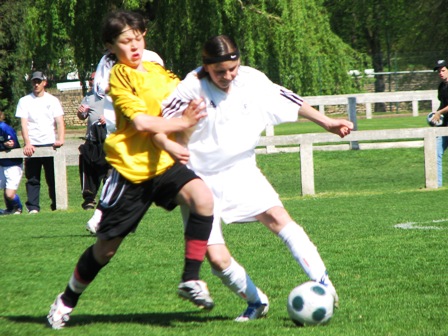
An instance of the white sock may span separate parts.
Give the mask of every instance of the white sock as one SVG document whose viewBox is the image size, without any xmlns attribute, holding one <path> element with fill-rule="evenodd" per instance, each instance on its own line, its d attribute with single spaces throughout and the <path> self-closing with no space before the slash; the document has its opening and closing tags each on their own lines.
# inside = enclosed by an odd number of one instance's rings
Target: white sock
<svg viewBox="0 0 448 336">
<path fill-rule="evenodd" d="M 303 228 L 294 222 L 290 222 L 279 232 L 278 236 L 283 241 L 290 251 L 295 260 L 299 263 L 302 268 L 311 280 L 317 281 L 321 281 L 327 278 L 325 265 L 319 254 L 315 245 L 310 240 L 308 236 L 303 229 Z"/>
<path fill-rule="evenodd" d="M 242 298 L 249 303 L 256 303 L 261 301 L 258 292 L 257 288 L 243 267 L 231 257 L 231 263 L 229 267 L 222 271 L 218 271 L 212 268 L 212 273 L 220 278 L 223 284 L 229 288 L 233 292 Z"/>
</svg>

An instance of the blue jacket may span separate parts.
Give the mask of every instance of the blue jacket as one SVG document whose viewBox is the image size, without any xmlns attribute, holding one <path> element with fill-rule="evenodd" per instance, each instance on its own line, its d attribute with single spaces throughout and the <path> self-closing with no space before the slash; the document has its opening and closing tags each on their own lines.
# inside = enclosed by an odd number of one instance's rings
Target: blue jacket
<svg viewBox="0 0 448 336">
<path fill-rule="evenodd" d="M 12 139 L 14 142 L 14 147 L 12 148 L 20 148 L 20 145 L 18 140 L 17 135 L 14 129 L 3 121 L 0 121 L 0 151 L 6 151 L 10 150 L 9 148 L 5 147 L 4 142 L 5 142 Z M 23 160 L 22 158 L 15 158 L 13 159 L 0 159 L 0 166 L 7 167 L 22 164 Z"/>
</svg>

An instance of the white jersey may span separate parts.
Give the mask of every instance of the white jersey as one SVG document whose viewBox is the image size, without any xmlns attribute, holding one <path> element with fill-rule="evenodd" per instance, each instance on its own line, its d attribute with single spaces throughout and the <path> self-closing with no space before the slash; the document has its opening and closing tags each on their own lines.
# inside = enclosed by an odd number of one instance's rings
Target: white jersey
<svg viewBox="0 0 448 336">
<path fill-rule="evenodd" d="M 207 116 L 199 121 L 195 128 L 183 134 L 183 141 L 187 143 L 190 154 L 188 166 L 198 174 L 212 191 L 214 198 L 214 220 L 208 244 L 225 244 L 220 222 L 228 223 L 254 221 L 256 216 L 275 206 L 283 206 L 275 190 L 256 165 L 255 148 L 263 131 L 269 124 L 274 125 L 284 122 L 297 121 L 299 109 L 303 101 L 299 96 L 273 83 L 261 71 L 241 65 L 228 93 L 221 90 L 214 85 L 209 78 L 198 79 L 197 75 L 198 69 L 192 72 L 180 83 L 175 91 L 163 104 L 163 116 L 167 118 L 180 117 L 184 109 L 192 99 L 203 98 L 206 105 Z M 182 207 L 184 219 L 188 218 L 186 208 Z"/>
<path fill-rule="evenodd" d="M 245 66 L 240 66 L 238 73 L 234 80 L 228 93 L 217 88 L 208 77 L 198 79 L 197 74 L 200 68 L 188 74 L 169 98 L 163 104 L 163 116 L 167 118 L 180 117 L 184 109 L 192 99 L 203 98 L 206 105 L 207 117 L 203 118 L 187 136 L 188 146 L 190 153 L 189 167 L 199 174 L 213 174 L 231 167 L 242 160 L 252 160 L 255 166 L 255 149 L 261 134 L 269 124 L 274 125 L 285 122 L 297 121 L 299 109 L 303 101 L 299 96 L 271 82 L 261 71 Z"/>
<path fill-rule="evenodd" d="M 45 91 L 43 97 L 37 97 L 32 93 L 21 98 L 18 103 L 15 116 L 19 118 L 28 118 L 28 130 L 30 142 L 33 145 L 45 145 L 54 144 L 56 139 L 55 132 L 55 118 L 64 115 L 64 113 L 60 101 L 54 96 L 46 92 Z"/>
</svg>

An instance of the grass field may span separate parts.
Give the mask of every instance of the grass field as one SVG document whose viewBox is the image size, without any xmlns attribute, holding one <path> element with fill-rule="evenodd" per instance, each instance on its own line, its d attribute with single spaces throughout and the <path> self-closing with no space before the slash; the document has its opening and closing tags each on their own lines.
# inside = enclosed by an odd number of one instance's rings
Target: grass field
<svg viewBox="0 0 448 336">
<path fill-rule="evenodd" d="M 340 296 L 341 306 L 327 326 L 298 328 L 287 318 L 286 299 L 291 289 L 307 279 L 281 242 L 258 223 L 226 225 L 224 231 L 228 244 L 236 259 L 244 265 L 254 280 L 270 297 L 271 307 L 267 318 L 244 324 L 234 323 L 233 319 L 244 310 L 245 304 L 224 287 L 211 273 L 208 264 L 204 264 L 202 275 L 208 284 L 217 306 L 209 313 L 199 312 L 193 305 L 177 298 L 175 291 L 180 277 L 183 254 L 182 224 L 177 210 L 171 213 L 153 207 L 142 222 L 137 233 L 129 236 L 112 262 L 106 267 L 83 295 L 66 329 L 56 332 L 46 327 L 46 315 L 55 296 L 64 289 L 80 253 L 95 240 L 83 229 L 92 212 L 82 211 L 77 167 L 68 167 L 69 187 L 69 210 L 50 212 L 48 201 L 43 191 L 41 214 L 0 217 L 1 254 L 0 287 L 0 335 L 224 335 L 402 335 L 448 335 L 448 285 L 446 279 L 448 267 L 447 245 L 448 235 L 448 215 L 444 205 L 448 196 L 448 189 L 424 190 L 423 149 L 389 149 L 364 151 L 315 152 L 315 180 L 317 196 L 301 198 L 298 153 L 263 155 L 257 156 L 260 166 L 280 194 L 286 207 L 297 221 L 301 223 L 319 249 Z M 395 228 L 405 222 L 410 229 Z M 23 186 L 19 194 L 25 199 Z"/>
</svg>

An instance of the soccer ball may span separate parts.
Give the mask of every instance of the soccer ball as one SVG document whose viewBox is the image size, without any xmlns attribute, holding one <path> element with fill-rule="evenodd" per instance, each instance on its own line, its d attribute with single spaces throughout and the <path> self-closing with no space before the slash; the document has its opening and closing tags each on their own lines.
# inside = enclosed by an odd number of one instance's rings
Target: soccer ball
<svg viewBox="0 0 448 336">
<path fill-rule="evenodd" d="M 288 313 L 293 322 L 297 325 L 303 326 L 324 324 L 330 320 L 333 315 L 334 302 L 334 298 L 333 296 L 324 285 L 314 281 L 308 281 L 294 288 L 290 293 L 288 297 L 287 306 Z"/>
<path fill-rule="evenodd" d="M 427 123 L 432 127 L 438 127 L 443 125 L 444 123 L 444 116 L 442 113 L 438 122 L 435 122 L 431 121 L 435 113 L 436 112 L 430 112 L 427 116 Z"/>
</svg>

